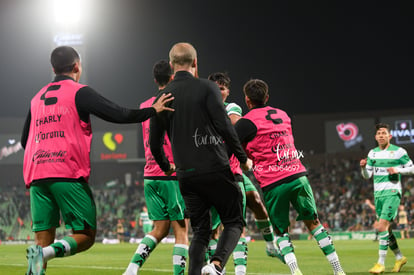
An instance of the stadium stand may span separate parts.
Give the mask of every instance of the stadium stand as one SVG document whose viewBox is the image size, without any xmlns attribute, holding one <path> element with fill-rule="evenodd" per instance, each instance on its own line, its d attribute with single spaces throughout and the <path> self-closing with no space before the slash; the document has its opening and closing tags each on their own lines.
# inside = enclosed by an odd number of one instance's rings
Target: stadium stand
<svg viewBox="0 0 414 275">
<path fill-rule="evenodd" d="M 309 171 L 309 177 L 314 193 L 321 221 L 333 232 L 362 231 L 372 231 L 372 225 L 375 219 L 375 214 L 365 204 L 366 199 L 373 199 L 372 182 L 362 178 L 359 171 L 359 160 L 366 154 L 360 152 L 352 153 L 320 154 L 316 155 L 306 154 L 303 160 Z M 136 223 L 137 216 L 140 210 L 145 203 L 141 167 L 135 167 L 138 171 L 131 170 L 133 166 L 129 165 L 130 174 L 137 175 L 131 185 L 127 186 L 122 179 L 125 172 L 125 168 L 117 172 L 116 168 L 120 165 L 115 165 L 108 175 L 117 175 L 116 184 L 108 184 L 110 177 L 105 178 L 91 177 L 91 184 L 97 207 L 98 228 L 97 233 L 97 242 L 106 239 L 116 239 L 116 222 L 121 219 L 125 227 L 125 239 L 143 237 L 143 233 Z M 14 176 L 0 182 L 0 240 L 33 240 L 34 235 L 31 231 L 30 206 L 29 192 L 25 188 L 21 178 L 21 167 L 14 169 L 8 169 L 9 174 L 18 171 L 19 175 Z M 403 195 L 402 202 L 406 207 L 410 221 L 412 220 L 414 205 L 414 177 L 405 176 L 403 180 Z M 292 208 L 291 217 L 291 231 L 293 235 L 307 233 L 302 222 L 295 222 L 296 214 Z M 248 210 L 247 214 L 248 228 L 248 234 L 256 239 L 261 237 L 257 230 L 252 213 Z M 64 235 L 66 231 L 64 224 L 57 229 L 57 235 Z M 410 151 L 409 155 L 414 156 Z"/>
</svg>

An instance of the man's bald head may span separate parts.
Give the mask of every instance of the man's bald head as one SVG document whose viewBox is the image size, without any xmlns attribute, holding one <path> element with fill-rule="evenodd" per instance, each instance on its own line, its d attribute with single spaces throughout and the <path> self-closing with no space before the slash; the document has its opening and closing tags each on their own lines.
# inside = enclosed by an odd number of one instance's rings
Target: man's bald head
<svg viewBox="0 0 414 275">
<path fill-rule="evenodd" d="M 197 57 L 197 53 L 195 49 L 191 44 L 185 42 L 181 42 L 176 44 L 170 49 L 169 56 L 170 61 L 173 66 L 177 65 L 181 66 L 190 65 L 190 66 L 194 65 L 195 61 Z"/>
</svg>

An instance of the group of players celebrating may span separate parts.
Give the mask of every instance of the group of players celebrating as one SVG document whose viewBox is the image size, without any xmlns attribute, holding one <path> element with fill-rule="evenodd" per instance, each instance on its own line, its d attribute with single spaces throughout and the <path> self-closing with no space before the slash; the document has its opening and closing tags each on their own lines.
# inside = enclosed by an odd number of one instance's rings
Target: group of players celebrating
<svg viewBox="0 0 414 275">
<path fill-rule="evenodd" d="M 95 241 L 96 227 L 96 209 L 88 181 L 90 173 L 91 114 L 114 123 L 142 123 L 145 148 L 144 189 L 149 218 L 154 221 L 154 228 L 142 239 L 124 273 L 128 275 L 137 274 L 157 245 L 172 227 L 175 237 L 172 260 L 174 275 L 184 274 L 188 264 L 188 275 L 225 275 L 225 266 L 232 253 L 236 275 L 247 274 L 247 244 L 245 236 L 245 215 L 247 206 L 253 212 L 256 223 L 266 243 L 265 251 L 268 256 L 278 258 L 295 275 L 302 275 L 289 233 L 289 213 L 292 206 L 319 246 L 332 268 L 334 275 L 345 275 L 330 235 L 319 220 L 315 201 L 305 168 L 295 147 L 290 117 L 283 110 L 268 106 L 269 88 L 264 80 L 250 79 L 243 86 L 244 100 L 249 111 L 243 116 L 241 106 L 226 101 L 230 91 L 230 77 L 224 72 L 211 73 L 207 79 L 198 78 L 197 52 L 191 44 L 182 41 L 174 45 L 169 52 L 169 60 L 158 61 L 153 68 L 154 79 L 158 87 L 157 95 L 142 103 L 139 109 L 127 109 L 119 106 L 100 95 L 90 87 L 79 83 L 82 67 L 78 53 L 72 47 L 60 46 L 52 52 L 51 61 L 56 77 L 33 97 L 22 135 L 22 144 L 25 149 L 24 176 L 27 188 L 30 188 L 31 210 L 36 243 L 27 249 L 28 267 L 26 274 L 46 274 L 47 262 L 53 258 L 70 256 L 89 249 Z M 401 197 L 401 175 L 414 174 L 414 167 L 405 150 L 390 143 L 391 135 L 387 124 L 377 124 L 375 137 L 379 146 L 370 151 L 367 158 L 360 161 L 363 178 L 373 177 L 374 185 L 375 208 L 378 218 L 379 244 L 379 260 L 369 272 L 375 274 L 384 273 L 388 247 L 394 252 L 396 259 L 392 272 L 399 272 L 407 260 L 400 251 L 390 224 L 396 216 Z M 60 214 L 72 234 L 54 242 Z M 62 138 L 37 142 L 35 137 L 41 132 L 59 131 L 65 133 Z M 58 115 L 60 120 L 45 124 L 35 123 L 53 110 L 65 110 Z M 33 156 L 40 151 L 50 152 L 44 162 L 33 162 Z M 261 193 L 244 173 L 251 169 Z M 189 223 L 194 233 L 190 242 L 188 236 Z"/>
</svg>

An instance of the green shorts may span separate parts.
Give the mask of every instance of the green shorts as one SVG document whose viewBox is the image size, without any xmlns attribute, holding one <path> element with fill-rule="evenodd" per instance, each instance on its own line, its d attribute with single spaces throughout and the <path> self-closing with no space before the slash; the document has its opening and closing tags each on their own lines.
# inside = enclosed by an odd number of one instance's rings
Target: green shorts
<svg viewBox="0 0 414 275">
<path fill-rule="evenodd" d="M 31 185 L 30 190 L 30 200 L 32 220 L 33 222 L 32 229 L 34 232 L 41 231 L 60 226 L 60 219 L 61 215 L 67 229 L 71 229 L 75 231 L 82 230 L 86 228 L 96 229 L 96 208 L 90 187 L 87 183 L 71 182 L 51 182 L 49 183 L 42 183 Z"/>
<path fill-rule="evenodd" d="M 268 191 L 263 191 L 264 201 L 269 214 L 270 220 L 273 226 L 281 232 L 285 232 L 290 224 L 289 213 L 291 203 L 298 214 L 297 221 L 302 220 L 313 220 L 317 219 L 317 210 L 312 190 L 307 177 L 303 176 L 291 182 L 282 184 Z"/>
<path fill-rule="evenodd" d="M 245 192 L 254 191 L 258 192 L 257 191 L 257 189 L 253 183 L 248 176 L 246 176 L 243 172 L 242 176 L 243 176 Z"/>
<path fill-rule="evenodd" d="M 221 221 L 217 211 L 213 206 L 210 211 L 211 212 L 212 230 L 215 230 L 221 223 Z M 246 199 L 245 190 L 243 182 L 238 182 L 239 186 L 241 189 L 243 197 L 243 215 L 245 222 L 246 220 Z"/>
<path fill-rule="evenodd" d="M 174 180 L 160 180 L 144 179 L 144 190 L 146 202 L 150 219 L 155 221 L 158 220 L 183 220 L 185 217 L 185 204 L 180 191 L 178 181 Z"/>
<path fill-rule="evenodd" d="M 394 195 L 377 197 L 375 199 L 375 208 L 377 216 L 379 219 L 383 219 L 389 221 L 393 221 L 397 215 L 401 199 L 399 194 Z"/>
</svg>

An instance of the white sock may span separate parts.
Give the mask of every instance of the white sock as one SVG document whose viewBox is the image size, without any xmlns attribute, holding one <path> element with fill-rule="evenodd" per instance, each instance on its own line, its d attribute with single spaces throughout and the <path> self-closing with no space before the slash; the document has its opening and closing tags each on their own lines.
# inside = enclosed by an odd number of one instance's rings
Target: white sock
<svg viewBox="0 0 414 275">
<path fill-rule="evenodd" d="M 380 250 L 379 252 L 379 256 L 378 263 L 382 265 L 385 265 L 385 261 L 387 253 L 387 251 L 384 251 Z"/>
<path fill-rule="evenodd" d="M 129 264 L 125 273 L 125 275 L 134 275 L 138 274 L 139 266 L 137 264 L 133 263 L 129 263 Z"/>
<path fill-rule="evenodd" d="M 296 257 L 294 253 L 288 253 L 288 254 L 284 256 L 284 258 L 291 271 L 292 275 L 295 271 L 295 270 L 299 268 L 298 266 Z"/>
<path fill-rule="evenodd" d="M 235 275 L 244 275 L 246 274 L 246 270 L 247 270 L 246 266 L 243 265 L 239 265 L 235 267 Z"/>
<path fill-rule="evenodd" d="M 42 248 L 43 252 L 43 259 L 44 263 L 45 263 L 51 259 L 55 258 L 55 252 L 53 248 L 54 247 L 49 246 Z"/>
</svg>

